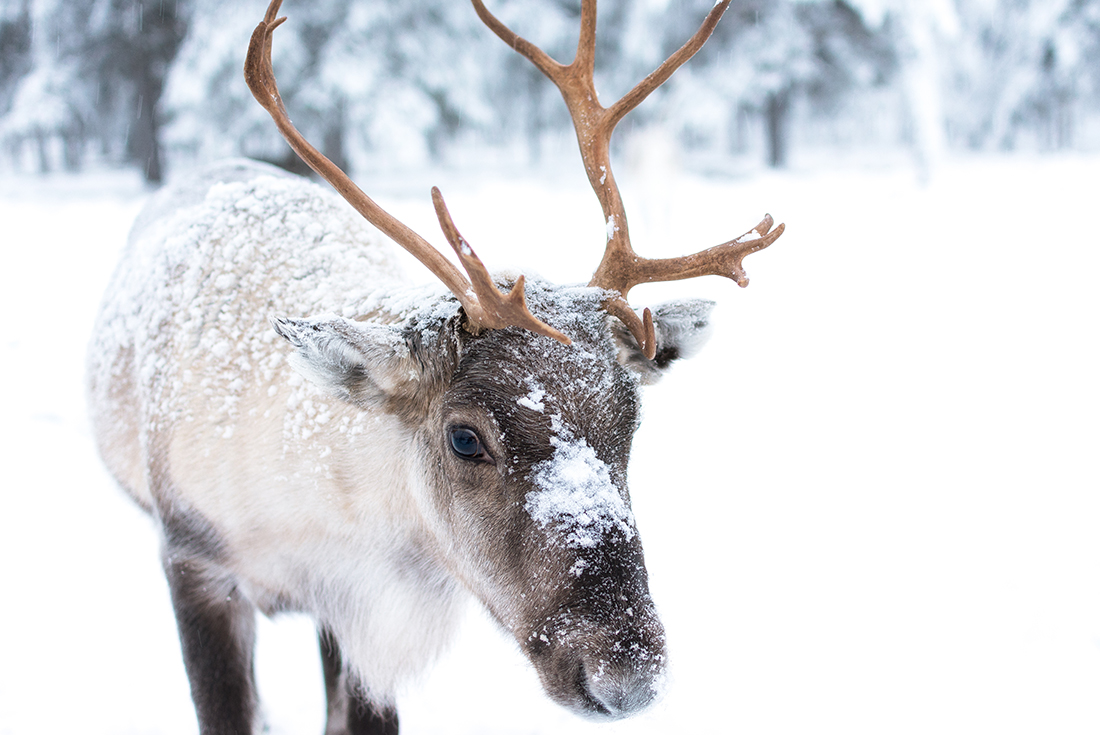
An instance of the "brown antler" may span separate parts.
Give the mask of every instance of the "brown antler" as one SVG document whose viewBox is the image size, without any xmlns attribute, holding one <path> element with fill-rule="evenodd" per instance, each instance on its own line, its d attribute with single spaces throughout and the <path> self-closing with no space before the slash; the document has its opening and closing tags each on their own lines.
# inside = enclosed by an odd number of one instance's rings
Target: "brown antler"
<svg viewBox="0 0 1100 735">
<path fill-rule="evenodd" d="M 783 233 L 784 224 L 773 229 L 770 214 L 750 232 L 737 239 L 692 255 L 665 259 L 648 259 L 637 255 L 630 244 L 625 209 L 611 169 L 609 150 L 610 137 L 618 122 L 664 82 L 706 42 L 732 0 L 718 0 L 697 32 L 652 73 L 614 104 L 606 108 L 599 103 L 593 80 L 596 15 L 596 0 L 582 0 L 580 37 L 574 62 L 563 65 L 509 29 L 488 11 L 481 0 L 472 0 L 475 10 L 484 23 L 506 43 L 528 59 L 559 88 L 573 119 L 586 172 L 603 210 L 608 237 L 604 255 L 589 284 L 618 293 L 618 297 L 605 302 L 605 309 L 626 324 L 647 356 L 652 360 L 656 349 L 651 315 L 647 308 L 640 319 L 626 301 L 629 290 L 640 283 L 675 280 L 705 275 L 721 275 L 731 278 L 743 287 L 749 283 L 740 263 L 747 254 L 767 247 Z"/>
<path fill-rule="evenodd" d="M 433 188 L 432 195 L 443 230 L 469 276 L 469 280 L 422 237 L 387 212 L 362 191 L 342 170 L 312 146 L 291 123 L 277 88 L 271 60 L 273 31 L 287 19 L 276 17 L 283 0 L 271 0 L 264 19 L 252 33 L 244 69 L 246 81 L 255 98 L 269 112 L 281 133 L 293 149 L 310 167 L 327 181 L 365 218 L 418 259 L 456 296 L 466 312 L 468 329 L 476 334 L 482 330 L 518 326 L 569 344 L 571 340 L 562 333 L 538 320 L 527 309 L 524 294 L 524 280 L 521 276 L 507 295 L 500 292 L 480 260 L 455 229 L 438 190 Z"/>
</svg>

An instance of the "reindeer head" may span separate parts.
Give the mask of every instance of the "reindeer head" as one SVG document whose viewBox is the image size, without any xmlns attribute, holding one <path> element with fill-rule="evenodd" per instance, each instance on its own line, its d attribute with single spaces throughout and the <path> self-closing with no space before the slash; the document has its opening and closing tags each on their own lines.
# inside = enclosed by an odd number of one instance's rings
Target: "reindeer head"
<svg viewBox="0 0 1100 735">
<path fill-rule="evenodd" d="M 437 188 L 431 191 L 439 221 L 468 278 L 417 234 L 383 210 L 301 136 L 289 121 L 275 83 L 270 53 L 280 0 L 274 0 L 251 40 L 245 72 L 250 88 L 297 153 L 367 219 L 422 261 L 453 293 L 436 304 L 397 323 L 356 322 L 342 319 L 276 320 L 275 329 L 298 348 L 298 368 L 337 395 L 363 406 L 385 404 L 415 435 L 421 471 L 414 495 L 447 566 L 519 642 L 552 698 L 584 715 L 621 718 L 653 700 L 664 666 L 664 634 L 650 599 L 640 540 L 632 514 L 626 480 L 631 440 L 638 425 L 639 385 L 654 381 L 673 361 L 694 353 L 706 338 L 711 302 L 683 301 L 638 314 L 625 301 L 636 284 L 715 274 L 748 284 L 740 263 L 745 255 L 768 246 L 784 231 L 767 216 L 745 236 L 692 255 L 665 259 L 643 259 L 631 248 L 624 208 L 610 165 L 609 138 L 616 124 L 702 46 L 731 0 L 719 0 L 693 38 L 611 108 L 600 105 L 593 84 L 596 2 L 583 0 L 578 52 L 572 64 L 563 66 L 501 24 L 478 0 L 474 9 L 490 28 L 555 82 L 571 111 L 587 175 L 603 209 L 608 235 L 603 258 L 587 286 L 562 287 L 518 278 L 498 285 L 457 230 Z"/>
<path fill-rule="evenodd" d="M 298 348 L 293 360 L 300 371 L 332 393 L 366 409 L 384 405 L 414 434 L 417 459 L 409 480 L 420 512 L 434 539 L 440 563 L 462 581 L 518 643 L 535 666 L 548 693 L 558 702 L 586 716 L 613 718 L 626 716 L 649 704 L 658 692 L 665 662 L 664 633 L 650 598 L 641 544 L 629 501 L 627 473 L 632 437 L 639 423 L 639 384 L 656 380 L 678 357 L 691 356 L 706 340 L 711 302 L 694 300 L 658 306 L 654 321 L 659 360 L 647 360 L 627 331 L 599 307 L 607 292 L 589 287 L 561 288 L 535 280 L 527 285 L 528 308 L 540 321 L 570 337 L 570 345 L 513 326 L 470 335 L 456 300 L 449 295 L 396 324 L 379 325 L 336 318 L 274 321 L 276 330 Z"/>
</svg>

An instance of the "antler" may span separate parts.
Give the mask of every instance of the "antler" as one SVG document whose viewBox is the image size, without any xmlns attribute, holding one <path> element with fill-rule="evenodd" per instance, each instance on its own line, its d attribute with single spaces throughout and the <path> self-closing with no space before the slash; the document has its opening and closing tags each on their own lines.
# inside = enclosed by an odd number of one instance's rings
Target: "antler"
<svg viewBox="0 0 1100 735">
<path fill-rule="evenodd" d="M 310 144 L 291 122 L 277 88 L 271 60 L 273 31 L 287 19 L 276 17 L 283 0 L 271 0 L 264 19 L 252 33 L 244 69 L 246 81 L 255 98 L 269 113 L 283 136 L 298 155 L 316 172 L 332 185 L 361 215 L 418 259 L 456 296 L 466 312 L 468 329 L 475 334 L 482 330 L 518 326 L 568 344 L 572 343 L 566 335 L 535 318 L 527 308 L 524 293 L 524 280 L 521 275 L 508 294 L 500 293 L 484 265 L 454 227 L 438 189 L 433 188 L 432 194 L 441 226 L 469 276 L 469 280 L 422 237 L 387 212 L 368 196 L 337 166 Z"/>
<path fill-rule="evenodd" d="M 744 257 L 771 244 L 783 233 L 784 224 L 772 229 L 773 219 L 768 215 L 752 230 L 739 238 L 692 255 L 663 259 L 648 259 L 637 255 L 630 244 L 625 209 L 610 165 L 609 144 L 611 135 L 618 122 L 664 82 L 706 42 L 732 0 L 718 0 L 696 33 L 653 72 L 618 101 L 606 108 L 599 103 L 593 80 L 596 15 L 596 0 L 582 0 L 581 27 L 576 56 L 571 64 L 564 65 L 512 31 L 488 11 L 481 0 L 472 0 L 475 10 L 483 22 L 506 43 L 529 60 L 559 88 L 574 122 L 583 162 L 591 185 L 603 209 L 608 236 L 604 255 L 589 284 L 619 293 L 617 297 L 605 302 L 605 309 L 625 323 L 649 359 L 654 357 L 656 348 L 651 314 L 647 308 L 640 319 L 626 300 L 629 290 L 640 283 L 685 279 L 703 275 L 723 275 L 746 287 L 748 281 L 741 264 Z"/>
</svg>

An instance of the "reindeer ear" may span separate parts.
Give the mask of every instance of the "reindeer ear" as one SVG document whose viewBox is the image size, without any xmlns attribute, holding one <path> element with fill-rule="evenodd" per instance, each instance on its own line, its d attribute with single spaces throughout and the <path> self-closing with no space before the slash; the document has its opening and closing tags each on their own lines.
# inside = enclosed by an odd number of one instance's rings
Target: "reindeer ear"
<svg viewBox="0 0 1100 735">
<path fill-rule="evenodd" d="M 277 317 L 272 319 L 273 329 L 297 349 L 287 358 L 291 365 L 305 377 L 339 398 L 361 406 L 375 403 L 380 399 L 404 395 L 420 378 L 419 362 L 412 355 L 401 330 L 393 326 L 365 324 L 334 316 L 299 320 Z"/>
<path fill-rule="evenodd" d="M 700 299 L 689 299 L 665 303 L 652 309 L 656 342 L 656 353 L 653 360 L 647 359 L 628 330 L 617 320 L 613 320 L 613 332 L 619 345 L 619 362 L 637 374 L 643 384 L 649 385 L 657 382 L 675 361 L 695 356 L 710 337 L 710 314 L 716 302 Z"/>
</svg>

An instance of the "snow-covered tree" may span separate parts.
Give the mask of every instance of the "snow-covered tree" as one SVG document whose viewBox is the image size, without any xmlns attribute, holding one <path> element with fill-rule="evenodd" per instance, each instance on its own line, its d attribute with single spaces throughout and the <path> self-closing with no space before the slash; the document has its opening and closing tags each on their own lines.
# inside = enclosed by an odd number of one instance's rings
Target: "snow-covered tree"
<svg viewBox="0 0 1100 735">
<path fill-rule="evenodd" d="M 285 103 L 299 129 L 336 163 L 362 170 L 393 163 L 421 162 L 442 154 L 448 143 L 465 129 L 485 125 L 490 116 L 484 88 L 485 70 L 491 63 L 479 49 L 491 49 L 470 6 L 450 0 L 418 0 L 414 3 L 393 3 L 382 0 L 321 0 L 283 8 L 290 20 L 275 33 L 273 63 Z M 213 0 L 199 0 L 196 21 L 169 82 L 168 101 L 173 120 L 169 137 L 173 146 L 201 151 L 203 155 L 237 153 L 290 165 L 293 158 L 263 110 L 252 101 L 241 72 L 248 37 L 259 19 L 254 8 L 228 7 Z"/>
<path fill-rule="evenodd" d="M 844 137 L 838 116 L 869 130 L 895 129 L 927 169 L 945 145 L 1007 148 L 1027 144 L 1050 150 L 1077 144 L 1082 117 L 1100 112 L 1100 0 L 735 0 L 703 51 L 630 116 L 614 144 L 623 145 L 633 129 L 660 127 L 701 160 L 755 148 L 758 130 L 770 165 L 784 165 L 793 141 Z M 0 0 L 0 137 L 7 157 L 45 169 L 80 166 L 85 158 L 138 165 L 153 182 L 162 176 L 162 147 L 179 159 L 247 155 L 293 167 L 297 161 L 243 83 L 242 66 L 248 40 L 263 11 L 263 3 L 225 3 L 218 0 Z M 360 172 L 425 163 L 492 149 L 537 159 L 545 142 L 572 136 L 572 126 L 556 87 L 481 24 L 467 0 L 288 0 L 283 9 L 290 21 L 276 32 L 273 62 L 289 112 L 303 133 L 339 164 Z M 607 103 L 627 91 L 695 32 L 714 0 L 601 0 L 597 34 L 596 85 Z M 489 0 L 490 7 L 505 23 L 564 63 L 573 59 L 582 0 Z"/>
<path fill-rule="evenodd" d="M 852 90 L 886 82 L 893 65 L 893 55 L 882 34 L 866 26 L 858 10 L 843 0 L 735 0 L 710 40 L 683 75 L 672 82 L 689 137 L 713 147 L 724 130 L 727 141 L 741 140 L 739 128 L 746 114 L 760 116 L 764 122 L 768 164 L 778 167 L 787 163 L 793 105 L 799 97 L 818 110 L 834 108 L 838 100 Z M 678 0 L 672 4 L 677 10 L 665 41 L 666 52 L 682 41 L 690 25 L 711 5 L 705 0 Z"/>
<path fill-rule="evenodd" d="M 957 0 L 963 31 L 954 49 L 949 91 L 952 106 L 948 114 L 951 138 L 968 147 L 1010 149 L 1026 143 L 1045 149 L 1065 148 L 1074 144 L 1075 120 L 1091 100 L 1094 105 L 1100 91 L 1100 70 L 1096 63 L 1100 49 L 1100 1 L 1091 0 Z"/>
<path fill-rule="evenodd" d="M 159 100 L 164 77 L 185 32 L 186 0 L 41 0 L 23 3 L 30 30 L 30 70 L 17 75 L 0 127 L 0 134 L 14 150 L 29 143 L 37 148 L 40 169 L 51 168 L 50 144 L 61 143 L 63 164 L 71 169 L 80 167 L 88 141 L 97 141 L 106 160 L 137 163 L 150 181 L 159 181 L 162 175 L 159 142 Z"/>
<path fill-rule="evenodd" d="M 102 0 L 97 5 L 93 28 L 82 50 L 82 58 L 100 80 L 113 82 L 109 88 L 97 90 L 97 109 L 100 119 L 115 127 L 128 121 L 129 127 L 125 150 L 127 159 L 139 165 L 148 181 L 159 182 L 163 176 L 160 137 L 161 118 L 159 106 L 165 78 L 186 33 L 188 4 L 179 0 Z"/>
<path fill-rule="evenodd" d="M 60 161 L 70 168 L 78 167 L 82 153 L 85 118 L 80 108 L 84 97 L 74 91 L 79 83 L 73 45 L 73 34 L 69 33 L 69 21 L 81 15 L 78 11 L 67 17 L 62 16 L 57 5 L 49 2 L 23 2 L 16 6 L 13 2 L 5 9 L 3 17 L 5 42 L 3 56 L 3 116 L 0 120 L 0 138 L 11 156 L 19 160 L 29 151 L 42 171 L 50 170 Z"/>
<path fill-rule="evenodd" d="M 958 18 L 951 0 L 879 0 L 886 17 L 886 26 L 898 63 L 898 83 L 902 105 L 903 137 L 913 154 L 920 179 L 926 180 L 930 178 L 944 152 L 946 119 L 943 98 L 944 77 L 941 58 L 959 33 Z"/>
<path fill-rule="evenodd" d="M 0 115 L 5 114 L 10 109 L 16 86 L 32 69 L 31 38 L 32 31 L 31 6 L 30 0 L 22 0 L 17 4 L 13 3 L 0 5 Z"/>
</svg>

